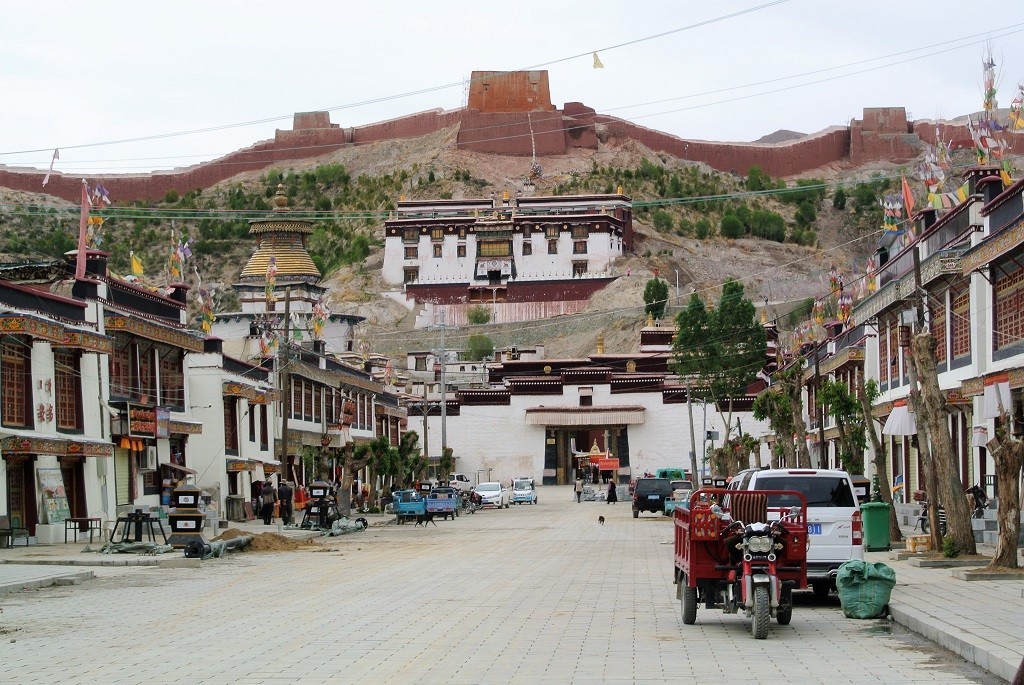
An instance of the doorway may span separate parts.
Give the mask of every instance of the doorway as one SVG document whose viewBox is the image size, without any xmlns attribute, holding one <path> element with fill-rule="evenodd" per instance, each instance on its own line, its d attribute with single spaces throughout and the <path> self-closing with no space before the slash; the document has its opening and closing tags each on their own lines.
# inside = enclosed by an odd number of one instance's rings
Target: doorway
<svg viewBox="0 0 1024 685">
<path fill-rule="evenodd" d="M 35 495 L 36 491 L 33 464 L 34 457 L 30 460 L 19 459 L 6 461 L 6 482 L 8 507 L 11 525 L 15 527 L 27 528 L 30 535 L 34 535 L 37 522 L 36 500 Z"/>
</svg>

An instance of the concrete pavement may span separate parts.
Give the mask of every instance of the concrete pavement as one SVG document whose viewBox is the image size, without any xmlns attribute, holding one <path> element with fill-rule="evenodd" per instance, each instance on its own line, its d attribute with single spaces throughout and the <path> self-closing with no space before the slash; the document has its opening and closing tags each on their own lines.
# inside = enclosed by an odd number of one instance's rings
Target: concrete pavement
<svg viewBox="0 0 1024 685">
<path fill-rule="evenodd" d="M 435 526 L 386 526 L 320 542 L 306 551 L 236 554 L 203 563 L 202 568 L 95 568 L 97 579 L 84 584 L 0 597 L 3 666 L 0 682 L 125 683 L 343 683 L 369 680 L 397 683 L 487 682 L 672 683 L 696 681 L 818 683 L 1000 682 L 995 677 L 889 621 L 845 620 L 834 597 L 820 604 L 809 593 L 799 598 L 791 626 L 772 625 L 767 640 L 753 641 L 747 619 L 701 608 L 696 625 L 683 626 L 672 583 L 671 520 L 649 514 L 633 520 L 628 502 L 575 504 L 570 488 L 543 487 L 539 505 L 483 511 Z M 879 556 L 898 570 L 893 609 L 927 613 L 925 601 L 953 591 L 950 572 L 916 568 Z M 10 559 L 11 550 L 0 550 L 0 559 Z M 983 608 L 975 601 L 963 613 Z M 245 525 L 260 533 L 261 523 Z"/>
</svg>

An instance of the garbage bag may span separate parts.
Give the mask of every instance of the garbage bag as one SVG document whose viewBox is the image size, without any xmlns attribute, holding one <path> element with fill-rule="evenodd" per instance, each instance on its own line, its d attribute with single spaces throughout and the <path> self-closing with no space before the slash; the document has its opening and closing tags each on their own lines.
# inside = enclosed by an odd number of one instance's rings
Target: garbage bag
<svg viewBox="0 0 1024 685">
<path fill-rule="evenodd" d="M 896 583 L 895 571 L 882 562 L 870 563 L 860 560 L 851 560 L 844 563 L 839 567 L 836 579 L 838 594 L 845 617 L 859 619 L 870 619 L 880 617 L 884 612 L 889 601 L 892 589 Z"/>
</svg>

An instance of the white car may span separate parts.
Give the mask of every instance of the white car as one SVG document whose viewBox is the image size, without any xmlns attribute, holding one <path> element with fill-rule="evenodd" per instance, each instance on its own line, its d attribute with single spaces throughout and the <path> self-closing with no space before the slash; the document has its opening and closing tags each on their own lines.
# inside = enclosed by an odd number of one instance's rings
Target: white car
<svg viewBox="0 0 1024 685">
<path fill-rule="evenodd" d="M 469 493 L 472 489 L 472 485 L 470 479 L 465 474 L 459 473 L 451 473 L 449 476 L 449 485 L 457 490 L 461 493 Z"/>
<path fill-rule="evenodd" d="M 511 503 L 516 504 L 537 504 L 538 498 L 536 489 L 532 478 L 520 478 L 514 480 L 513 485 L 511 499 Z"/>
<path fill-rule="evenodd" d="M 509 490 L 499 482 L 485 482 L 476 486 L 474 490 L 481 498 L 481 506 L 490 506 L 498 508 L 508 508 L 510 500 Z"/>
<path fill-rule="evenodd" d="M 841 564 L 852 559 L 862 560 L 864 552 L 862 519 L 851 477 L 846 471 L 817 469 L 752 469 L 738 473 L 729 484 L 729 490 L 795 490 L 806 496 L 809 545 L 807 555 L 808 581 L 817 596 L 824 596 L 835 587 L 836 572 Z M 798 501 L 773 502 L 770 495 L 768 507 L 795 505 Z"/>
</svg>

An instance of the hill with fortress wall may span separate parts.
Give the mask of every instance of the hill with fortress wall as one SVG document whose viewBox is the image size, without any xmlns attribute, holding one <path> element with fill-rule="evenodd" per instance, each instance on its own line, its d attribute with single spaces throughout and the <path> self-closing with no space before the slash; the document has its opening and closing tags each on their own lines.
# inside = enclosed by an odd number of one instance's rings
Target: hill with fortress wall
<svg viewBox="0 0 1024 685">
<path fill-rule="evenodd" d="M 743 175 L 754 165 L 773 177 L 793 177 L 832 165 L 854 168 L 876 161 L 903 163 L 917 158 L 925 144 L 953 141 L 953 147 L 973 147 L 965 125 L 950 122 L 908 121 L 903 107 L 869 108 L 848 124 L 780 143 L 740 143 L 685 139 L 600 113 L 582 103 L 571 102 L 558 109 L 551 103 L 547 71 L 503 72 L 473 72 L 467 107 L 453 111 L 431 110 L 358 127 L 342 127 L 331 122 L 329 112 L 295 113 L 291 130 L 276 130 L 274 138 L 188 168 L 142 174 L 110 174 L 99 177 L 122 201 L 161 200 L 171 189 L 181 193 L 198 188 L 207 188 L 243 172 L 285 165 L 290 161 L 320 156 L 348 146 L 418 137 L 457 126 L 457 148 L 498 155 L 529 156 L 563 155 L 575 148 L 596 150 L 601 143 L 635 140 L 657 152 L 665 152 L 684 160 L 704 163 L 717 170 Z M 0 187 L 30 192 L 44 192 L 76 203 L 80 199 L 80 177 L 53 173 L 45 190 L 41 183 L 46 170 L 0 167 Z M 1024 152 L 1022 136 L 1014 136 L 1010 142 L 1013 152 Z"/>
</svg>

